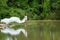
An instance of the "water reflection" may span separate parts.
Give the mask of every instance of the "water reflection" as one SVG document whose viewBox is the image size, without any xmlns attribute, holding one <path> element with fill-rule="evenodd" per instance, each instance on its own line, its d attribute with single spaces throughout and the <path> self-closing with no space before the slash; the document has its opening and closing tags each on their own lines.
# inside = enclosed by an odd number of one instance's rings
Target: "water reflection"
<svg viewBox="0 0 60 40">
<path fill-rule="evenodd" d="M 17 37 L 17 40 L 60 40 L 60 24 L 56 24 L 49 22 L 43 23 L 45 22 L 42 23 L 38 22 L 40 23 L 35 23 L 31 22 L 33 23 L 28 23 L 26 29 L 27 27 L 28 37 L 27 38 L 24 36 L 22 32 L 21 33 L 21 34 L 17 35 L 16 39 Z M 2 35 L 0 33 L 1 40 L 3 40 L 6 36 L 5 37 L 1 37 Z M 15 40 L 13 37 L 11 38 L 14 40 Z M 33 25 L 32 26 L 32 24 L 33 24 Z M 6 34 L 5 33 L 5 35 L 6 35 Z"/>
<path fill-rule="evenodd" d="M 17 39 L 16 36 L 20 34 L 22 32 L 25 36 L 26 38 L 27 36 L 27 31 L 24 29 L 20 28 L 16 30 L 15 30 L 11 28 L 7 27 L 1 30 L 1 32 L 5 34 L 9 34 L 10 36 L 7 36 L 6 40 L 13 40 L 12 38 L 11 36 L 13 36 L 14 36 L 14 40 L 18 40 Z"/>
</svg>

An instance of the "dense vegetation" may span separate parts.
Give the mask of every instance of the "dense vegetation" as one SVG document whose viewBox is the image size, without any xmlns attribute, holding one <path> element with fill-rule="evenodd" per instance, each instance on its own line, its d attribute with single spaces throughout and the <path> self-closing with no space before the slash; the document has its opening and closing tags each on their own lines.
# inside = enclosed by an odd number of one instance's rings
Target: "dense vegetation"
<svg viewBox="0 0 60 40">
<path fill-rule="evenodd" d="M 40 19 L 60 19 L 60 0 L 0 0 L 0 19 L 7 17 L 8 17 L 8 18 L 12 16 L 16 16 L 22 18 L 24 18 L 22 17 L 26 14 L 24 13 L 27 13 L 29 19 L 31 20 L 32 19 L 37 19 L 35 20 Z"/>
</svg>

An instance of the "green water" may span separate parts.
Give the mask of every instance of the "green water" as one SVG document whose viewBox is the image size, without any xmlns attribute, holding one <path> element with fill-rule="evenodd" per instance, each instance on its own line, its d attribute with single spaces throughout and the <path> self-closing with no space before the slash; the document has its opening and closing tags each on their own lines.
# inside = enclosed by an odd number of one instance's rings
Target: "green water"
<svg viewBox="0 0 60 40">
<path fill-rule="evenodd" d="M 16 36 L 18 40 L 60 40 L 60 21 L 40 21 L 34 20 L 36 21 L 32 20 L 30 21 L 29 21 L 23 24 L 18 25 L 12 28 L 16 29 L 21 28 L 22 28 L 26 29 L 28 33 L 28 37 L 25 37 L 23 33 L 22 33 L 17 36 Z M 4 34 L 0 32 L 0 40 L 5 40 L 8 35 L 6 34 Z M 26 26 L 25 27 L 25 25 L 26 25 Z M 12 38 L 13 38 L 13 37 L 12 36 Z"/>
</svg>

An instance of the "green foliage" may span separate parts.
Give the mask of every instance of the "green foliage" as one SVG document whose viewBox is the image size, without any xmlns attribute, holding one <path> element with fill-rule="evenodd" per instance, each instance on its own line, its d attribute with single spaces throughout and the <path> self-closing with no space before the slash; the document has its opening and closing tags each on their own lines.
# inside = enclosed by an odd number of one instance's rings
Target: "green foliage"
<svg viewBox="0 0 60 40">
<path fill-rule="evenodd" d="M 8 0 L 0 0 L 0 6 L 7 6 L 6 1 Z"/>
<path fill-rule="evenodd" d="M 60 13 L 60 0 L 0 0 L 0 19 L 5 18 L 5 17 L 8 17 L 8 18 L 12 16 L 17 16 L 17 17 L 20 17 L 22 19 L 24 16 L 26 12 L 28 14 L 28 19 L 32 20 L 31 19 L 36 19 L 37 20 L 37 19 L 52 19 L 49 16 L 51 16 L 53 19 L 60 19 L 60 16 L 59 16 L 60 14 L 59 14 Z M 55 15 L 54 15 L 55 17 L 52 16 L 55 13 Z M 57 17 L 55 18 L 55 17 Z"/>
<path fill-rule="evenodd" d="M 21 18 L 22 19 L 24 17 L 25 11 L 21 9 L 15 8 L 10 8 L 9 11 L 10 16 L 16 16 Z"/>
<path fill-rule="evenodd" d="M 60 0 L 56 0 L 52 2 L 52 0 L 51 3 L 52 3 L 51 6 L 53 13 L 55 13 L 55 19 L 60 19 L 60 15 L 59 17 L 60 13 Z"/>
<path fill-rule="evenodd" d="M 43 7 L 43 11 L 41 15 L 44 19 L 45 18 L 49 17 L 50 13 L 50 0 L 44 0 Z"/>
<path fill-rule="evenodd" d="M 0 19 L 8 17 L 10 17 L 9 13 L 8 13 L 7 9 L 2 8 L 1 10 L 0 8 Z"/>
</svg>

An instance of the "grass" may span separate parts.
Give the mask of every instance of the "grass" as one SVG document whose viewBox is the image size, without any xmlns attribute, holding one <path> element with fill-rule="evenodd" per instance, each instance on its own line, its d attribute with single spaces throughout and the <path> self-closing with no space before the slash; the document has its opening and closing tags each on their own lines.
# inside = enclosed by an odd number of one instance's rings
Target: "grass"
<svg viewBox="0 0 60 40">
<path fill-rule="evenodd" d="M 22 28 L 26 29 L 28 33 L 28 37 L 25 37 L 23 33 L 19 34 L 17 37 L 18 40 L 60 40 L 60 20 L 30 20 L 25 23 L 18 25 L 14 26 L 16 27 L 11 27 L 15 29 Z M 0 32 L 0 40 L 5 40 L 5 38 L 7 35 L 8 34 L 4 34 Z"/>
</svg>

